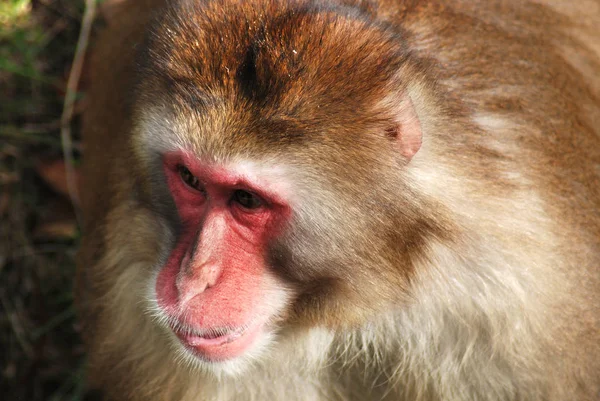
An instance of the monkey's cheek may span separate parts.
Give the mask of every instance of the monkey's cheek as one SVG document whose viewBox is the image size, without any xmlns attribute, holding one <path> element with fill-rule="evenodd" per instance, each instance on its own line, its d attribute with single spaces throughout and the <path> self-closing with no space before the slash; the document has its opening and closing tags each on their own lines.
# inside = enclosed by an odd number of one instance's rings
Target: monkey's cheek
<svg viewBox="0 0 600 401">
<path fill-rule="evenodd" d="M 186 349 L 196 356 L 206 361 L 213 362 L 227 361 L 241 356 L 248 352 L 259 339 L 264 333 L 264 323 L 258 323 L 244 329 L 235 330 L 231 332 L 221 336 L 213 338 L 207 338 L 191 334 L 175 333 L 180 341 Z"/>
</svg>

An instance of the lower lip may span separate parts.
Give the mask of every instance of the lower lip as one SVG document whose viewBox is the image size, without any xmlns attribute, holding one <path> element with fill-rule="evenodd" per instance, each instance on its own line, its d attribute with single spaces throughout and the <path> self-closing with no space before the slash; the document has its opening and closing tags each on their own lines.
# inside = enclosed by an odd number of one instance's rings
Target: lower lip
<svg viewBox="0 0 600 401">
<path fill-rule="evenodd" d="M 242 332 L 234 332 L 215 338 L 206 338 L 189 334 L 185 334 L 176 332 L 175 333 L 184 346 L 191 351 L 197 356 L 208 361 L 224 361 L 233 359 L 242 355 L 249 350 L 256 341 L 259 335 L 262 331 L 262 324 L 257 324 L 248 328 Z"/>
</svg>

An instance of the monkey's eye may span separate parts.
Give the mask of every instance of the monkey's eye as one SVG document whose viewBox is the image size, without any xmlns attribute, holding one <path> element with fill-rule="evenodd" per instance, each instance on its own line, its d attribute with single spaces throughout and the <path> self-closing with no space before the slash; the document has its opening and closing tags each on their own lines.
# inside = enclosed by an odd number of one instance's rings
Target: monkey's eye
<svg viewBox="0 0 600 401">
<path fill-rule="evenodd" d="M 185 166 L 179 165 L 178 164 L 177 169 L 179 174 L 183 182 L 193 189 L 198 191 L 202 191 L 202 188 L 198 179 L 198 178 L 193 175 Z"/>
<path fill-rule="evenodd" d="M 263 203 L 260 198 L 253 194 L 243 190 L 236 190 L 233 194 L 232 201 L 237 203 L 241 206 L 246 209 L 256 209 L 262 206 Z"/>
</svg>

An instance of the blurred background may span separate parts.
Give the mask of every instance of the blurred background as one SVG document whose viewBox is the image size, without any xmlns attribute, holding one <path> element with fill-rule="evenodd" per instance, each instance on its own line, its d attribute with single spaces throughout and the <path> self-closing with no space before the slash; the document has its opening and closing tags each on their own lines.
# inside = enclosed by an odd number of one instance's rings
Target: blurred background
<svg viewBox="0 0 600 401">
<path fill-rule="evenodd" d="M 72 400 L 85 399 L 82 377 L 85 360 L 75 316 L 72 287 L 75 254 L 80 233 L 69 193 L 67 181 L 74 187 L 78 184 L 77 173 L 81 149 L 79 127 L 81 111 L 85 108 L 86 62 L 89 52 L 84 53 L 81 77 L 73 76 L 68 91 L 68 85 L 86 5 L 83 0 L 0 0 L 0 399 L 9 401 Z M 61 140 L 61 119 L 68 94 L 72 97 L 71 108 L 63 118 L 63 138 L 71 138 L 72 144 Z M 66 164 L 64 149 L 75 158 Z M 96 15 L 96 28 L 101 16 Z"/>
</svg>

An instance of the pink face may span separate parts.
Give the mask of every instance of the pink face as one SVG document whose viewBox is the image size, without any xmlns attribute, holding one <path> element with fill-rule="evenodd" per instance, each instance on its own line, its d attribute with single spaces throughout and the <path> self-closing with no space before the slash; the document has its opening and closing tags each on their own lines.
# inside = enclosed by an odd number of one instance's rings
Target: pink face
<svg viewBox="0 0 600 401">
<path fill-rule="evenodd" d="M 269 270 L 266 261 L 268 245 L 273 236 L 282 229 L 289 218 L 291 208 L 280 192 L 243 172 L 207 164 L 181 151 L 165 154 L 163 161 L 169 189 L 175 202 L 182 226 L 177 242 L 166 263 L 159 273 L 156 283 L 157 301 L 160 309 L 167 317 L 172 330 L 187 349 L 205 361 L 226 361 L 245 354 L 268 331 L 268 322 L 286 307 L 284 287 Z"/>
</svg>

